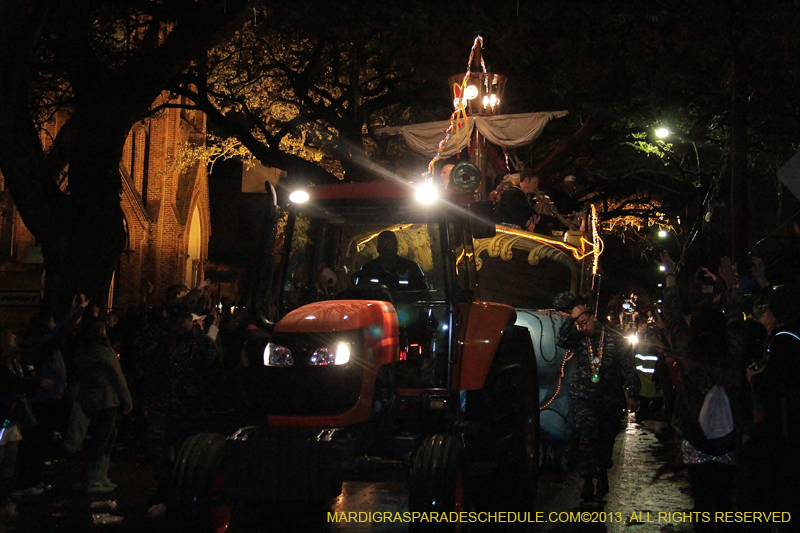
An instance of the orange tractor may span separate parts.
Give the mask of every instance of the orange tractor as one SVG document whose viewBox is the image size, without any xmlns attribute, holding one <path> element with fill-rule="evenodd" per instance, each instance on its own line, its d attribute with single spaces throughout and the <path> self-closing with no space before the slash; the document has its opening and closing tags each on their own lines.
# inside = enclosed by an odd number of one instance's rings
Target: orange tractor
<svg viewBox="0 0 800 533">
<path fill-rule="evenodd" d="M 482 300 L 478 284 L 475 243 L 496 236 L 489 202 L 471 202 L 472 193 L 391 182 L 320 185 L 306 190 L 306 201 L 297 196 L 279 218 L 264 260 L 262 311 L 267 329 L 264 337 L 247 345 L 249 364 L 245 390 L 251 424 L 227 436 L 205 433 L 190 438 L 181 449 L 174 470 L 171 513 L 196 530 L 225 531 L 237 500 L 322 502 L 341 494 L 343 480 L 387 479 L 391 471 L 408 473 L 410 511 L 532 511 L 536 494 L 538 465 L 539 395 L 535 354 L 528 329 L 515 325 L 517 314 L 511 305 Z M 411 284 L 403 271 L 368 272 L 362 267 L 377 257 L 378 236 L 387 230 L 396 236 L 398 255 L 419 265 L 424 275 L 424 286 Z M 511 274 L 505 282 L 514 287 Z"/>
</svg>

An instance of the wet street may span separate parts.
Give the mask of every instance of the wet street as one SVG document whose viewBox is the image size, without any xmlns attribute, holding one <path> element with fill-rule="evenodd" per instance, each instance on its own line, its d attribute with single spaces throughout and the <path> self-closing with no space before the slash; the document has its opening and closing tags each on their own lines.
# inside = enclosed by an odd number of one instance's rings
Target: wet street
<svg viewBox="0 0 800 533">
<path fill-rule="evenodd" d="M 540 496 L 537 502 L 537 508 L 544 512 L 546 519 L 552 512 L 573 511 L 589 511 L 600 516 L 589 515 L 591 519 L 600 519 L 605 512 L 607 520 L 603 523 L 583 524 L 577 527 L 575 523 L 557 521 L 539 525 L 535 530 L 553 532 L 582 531 L 648 533 L 691 532 L 691 523 L 684 522 L 684 514 L 692 510 L 692 498 L 680 490 L 689 488 L 689 481 L 684 470 L 674 466 L 679 459 L 676 451 L 660 442 L 654 434 L 661 427 L 654 423 L 637 424 L 631 420 L 617 439 L 614 454 L 614 467 L 609 473 L 610 492 L 604 506 L 590 507 L 580 505 L 581 481 L 575 473 L 569 476 L 563 489 L 548 483 L 546 479 L 540 481 Z"/>
<path fill-rule="evenodd" d="M 556 479 L 551 473 L 544 474 L 540 479 L 537 512 L 530 520 L 539 519 L 528 530 L 543 532 L 571 532 L 575 531 L 648 533 L 659 532 L 689 532 L 693 527 L 682 518 L 692 507 L 691 497 L 680 491 L 689 484 L 684 472 L 668 465 L 675 459 L 670 449 L 656 438 L 657 423 L 637 424 L 631 420 L 617 439 L 614 458 L 615 466 L 610 472 L 610 492 L 604 505 L 580 506 L 581 481 L 575 473 L 563 474 Z M 147 498 L 153 489 L 153 480 L 146 462 L 126 449 L 116 450 L 110 475 L 121 487 L 109 497 L 91 497 L 84 494 L 82 461 L 78 459 L 61 460 L 47 465 L 46 480 L 54 485 L 53 489 L 19 506 L 20 518 L 0 523 L 1 532 L 115 531 L 159 533 L 169 531 L 166 523 L 145 518 Z M 250 508 L 238 513 L 236 532 L 270 531 L 313 531 L 383 533 L 407 531 L 407 524 L 380 522 L 350 522 L 328 523 L 328 512 L 403 512 L 408 509 L 405 484 L 399 481 L 392 483 L 346 483 L 342 495 L 324 511 L 310 513 L 306 510 Z M 120 524 L 93 526 L 92 513 L 107 513 L 124 517 Z M 91 502 L 115 499 L 119 506 L 116 510 L 91 510 Z"/>
</svg>

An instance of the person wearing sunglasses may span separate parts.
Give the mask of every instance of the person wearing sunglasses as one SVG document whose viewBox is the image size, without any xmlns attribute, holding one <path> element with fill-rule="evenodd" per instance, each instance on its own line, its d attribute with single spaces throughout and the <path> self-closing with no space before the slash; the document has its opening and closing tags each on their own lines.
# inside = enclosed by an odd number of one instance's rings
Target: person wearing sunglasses
<svg viewBox="0 0 800 533">
<path fill-rule="evenodd" d="M 581 497 L 584 503 L 589 504 L 601 500 L 609 491 L 607 470 L 613 465 L 612 456 L 614 442 L 621 429 L 621 413 L 624 408 L 634 411 L 638 408 L 640 381 L 635 369 L 632 345 L 622 334 L 600 323 L 595 315 L 587 305 L 571 293 L 566 292 L 558 295 L 554 301 L 554 308 L 569 315 L 561 327 L 556 342 L 560 347 L 573 351 L 576 362 L 571 387 L 572 402 L 578 439 L 578 471 L 584 481 Z M 625 387 L 628 392 L 626 402 Z"/>
</svg>

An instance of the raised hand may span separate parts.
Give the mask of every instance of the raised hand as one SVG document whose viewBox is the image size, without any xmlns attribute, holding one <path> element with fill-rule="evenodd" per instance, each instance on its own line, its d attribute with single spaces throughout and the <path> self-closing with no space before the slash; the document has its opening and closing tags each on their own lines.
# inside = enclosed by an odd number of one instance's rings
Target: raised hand
<svg viewBox="0 0 800 533">
<path fill-rule="evenodd" d="M 666 274 L 675 274 L 676 270 L 675 264 L 669 253 L 667 251 L 663 251 L 660 255 L 660 259 L 666 270 L 665 269 Z"/>
<path fill-rule="evenodd" d="M 707 268 L 701 266 L 699 270 L 703 272 L 705 276 L 709 278 L 712 282 L 716 282 L 717 278 L 717 276 Z"/>
<path fill-rule="evenodd" d="M 219 327 L 220 321 L 220 316 L 217 310 L 217 306 L 212 306 L 209 311 L 208 313 L 211 319 L 212 324 L 215 326 Z"/>
<path fill-rule="evenodd" d="M 753 277 L 761 288 L 765 287 L 769 285 L 769 281 L 766 277 L 766 267 L 764 262 L 762 258 L 753 256 L 751 258 L 751 273 Z"/>
<path fill-rule="evenodd" d="M 571 314 L 572 318 L 578 318 L 582 315 L 588 312 L 589 312 L 589 308 L 585 305 L 581 304 L 576 306 L 572 309 Z"/>
<path fill-rule="evenodd" d="M 738 280 L 737 265 L 733 263 L 729 257 L 723 257 L 721 260 L 721 264 L 718 272 L 719 276 L 726 284 L 728 289 L 730 289 L 738 287 Z"/>
</svg>

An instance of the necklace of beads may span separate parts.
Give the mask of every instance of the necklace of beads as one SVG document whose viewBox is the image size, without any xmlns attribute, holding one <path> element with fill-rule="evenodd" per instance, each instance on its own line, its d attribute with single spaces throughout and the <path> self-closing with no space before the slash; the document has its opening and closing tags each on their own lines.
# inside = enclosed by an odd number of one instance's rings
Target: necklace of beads
<svg viewBox="0 0 800 533">
<path fill-rule="evenodd" d="M 8 368 L 15 376 L 20 377 L 24 377 L 24 374 L 20 364 L 15 361 L 11 362 L 10 361 L 7 365 Z"/>
<path fill-rule="evenodd" d="M 590 338 L 588 343 L 589 347 L 590 369 L 592 376 L 591 381 L 597 384 L 600 380 L 599 371 L 602 363 L 604 348 L 604 341 L 605 329 L 603 329 L 597 349 L 594 343 Z"/>
</svg>

